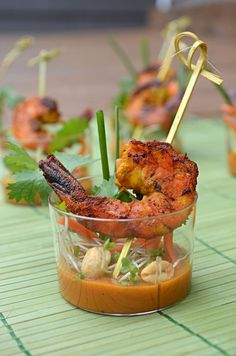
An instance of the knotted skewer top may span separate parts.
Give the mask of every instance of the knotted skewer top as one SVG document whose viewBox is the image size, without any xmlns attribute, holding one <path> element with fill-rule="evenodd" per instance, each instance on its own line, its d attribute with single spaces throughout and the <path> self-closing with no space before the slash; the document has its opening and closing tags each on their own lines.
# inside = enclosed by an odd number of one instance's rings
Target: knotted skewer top
<svg viewBox="0 0 236 356">
<path fill-rule="evenodd" d="M 33 66 L 42 62 L 47 62 L 56 57 L 60 54 L 60 51 L 58 49 L 46 50 L 44 49 L 39 52 L 38 56 L 34 57 L 28 61 L 28 65 L 31 66 Z"/>
<path fill-rule="evenodd" d="M 192 71 L 196 68 L 196 64 L 193 64 L 193 58 L 197 51 L 198 50 L 200 50 L 200 57 L 202 62 L 201 73 L 199 73 L 203 76 L 216 84 L 220 85 L 222 83 L 222 79 L 217 75 L 205 69 L 207 66 L 207 47 L 206 43 L 199 39 L 194 33 L 188 31 L 178 34 L 175 38 L 174 43 L 176 54 L 179 58 L 181 62 L 185 65 Z M 183 52 L 180 47 L 180 41 L 185 37 L 189 37 L 195 40 L 188 53 L 187 59 L 184 55 Z"/>
<path fill-rule="evenodd" d="M 34 40 L 33 37 L 29 36 L 24 36 L 14 43 L 13 47 L 6 55 L 2 61 L 0 65 L 0 73 L 3 74 L 13 63 L 21 53 L 32 46 Z"/>
<path fill-rule="evenodd" d="M 202 75 L 219 86 L 222 82 L 222 79 L 217 75 L 207 70 L 207 45 L 197 37 L 194 33 L 190 32 L 183 32 L 175 36 L 174 42 L 175 50 L 177 55 L 182 63 L 188 67 L 192 72 L 192 74 L 185 92 L 177 112 L 167 137 L 166 142 L 172 143 L 175 135 L 179 126 L 186 109 L 199 75 Z M 185 37 L 189 37 L 195 40 L 188 53 L 187 58 L 185 57 L 180 49 L 180 41 Z M 195 65 L 193 62 L 193 58 L 197 51 L 200 50 L 199 56 Z"/>
<path fill-rule="evenodd" d="M 45 95 L 46 85 L 46 77 L 47 63 L 51 60 L 56 57 L 61 53 L 58 49 L 46 50 L 44 49 L 39 52 L 38 56 L 35 57 L 29 60 L 28 65 L 32 67 L 38 64 L 39 66 L 38 86 L 38 92 L 39 96 L 43 96 Z"/>
</svg>

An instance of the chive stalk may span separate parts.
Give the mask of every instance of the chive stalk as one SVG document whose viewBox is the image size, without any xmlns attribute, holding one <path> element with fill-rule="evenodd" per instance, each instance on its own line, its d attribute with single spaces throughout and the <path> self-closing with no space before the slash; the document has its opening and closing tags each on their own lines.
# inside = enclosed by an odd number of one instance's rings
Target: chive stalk
<svg viewBox="0 0 236 356">
<path fill-rule="evenodd" d="M 107 152 L 106 137 L 104 120 L 104 116 L 103 111 L 98 111 L 97 113 L 96 111 L 97 123 L 98 133 L 100 150 L 102 167 L 103 174 L 103 178 L 108 181 L 110 177 L 108 159 Z"/>
<path fill-rule="evenodd" d="M 229 94 L 228 94 L 226 90 L 222 85 L 223 84 L 219 85 L 214 84 L 216 88 L 222 97 L 225 103 L 231 105 L 233 105 L 233 103 L 231 99 Z"/>
<path fill-rule="evenodd" d="M 116 53 L 124 65 L 131 76 L 131 77 L 135 78 L 137 74 L 137 72 L 134 66 L 126 53 L 121 47 L 117 41 L 112 37 L 109 39 L 109 43 L 112 48 Z"/>
<path fill-rule="evenodd" d="M 141 41 L 140 45 L 141 49 L 141 53 L 143 64 L 143 65 L 145 68 L 149 66 L 150 64 L 150 50 L 148 40 L 145 38 L 144 37 Z"/>
<path fill-rule="evenodd" d="M 114 170 L 116 173 L 116 161 L 119 157 L 120 147 L 120 140 L 119 129 L 120 131 L 119 124 L 119 108 L 116 104 L 115 109 L 115 136 L 116 140 L 115 145 L 115 165 Z"/>
<path fill-rule="evenodd" d="M 120 270 L 122 266 L 122 260 L 127 257 L 128 254 L 132 244 L 134 240 L 132 238 L 128 238 L 124 244 L 118 260 L 115 266 L 113 273 L 113 278 L 117 279 L 118 275 L 119 277 Z"/>
<path fill-rule="evenodd" d="M 222 84 L 220 85 L 214 84 L 219 93 L 222 97 L 225 103 L 231 105 L 233 105 L 233 103 L 230 97 L 230 96 L 227 91 Z M 211 67 L 210 69 L 208 65 L 207 68 L 207 70 L 210 72 L 212 72 Z"/>
</svg>

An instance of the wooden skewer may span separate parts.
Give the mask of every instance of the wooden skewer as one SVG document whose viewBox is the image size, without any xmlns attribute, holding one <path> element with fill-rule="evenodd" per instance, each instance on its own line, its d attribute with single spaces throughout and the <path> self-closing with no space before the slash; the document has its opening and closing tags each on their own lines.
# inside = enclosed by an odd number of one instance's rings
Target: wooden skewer
<svg viewBox="0 0 236 356">
<path fill-rule="evenodd" d="M 171 39 L 178 33 L 185 30 L 189 26 L 191 22 L 191 18 L 187 16 L 182 16 L 170 22 L 169 22 L 162 32 L 164 36 L 164 40 L 158 56 L 158 62 L 162 62 L 169 47 Z"/>
<path fill-rule="evenodd" d="M 163 32 L 165 33 L 165 40 L 162 47 L 159 55 L 159 59 L 162 63 L 159 71 L 157 77 L 158 80 L 163 81 L 166 79 L 169 69 L 173 59 L 173 56 L 175 52 L 174 39 L 177 33 L 184 30 L 188 27 L 191 22 L 190 18 L 186 16 L 183 16 L 179 18 L 169 22 L 166 28 Z"/>
<path fill-rule="evenodd" d="M 57 49 L 54 49 L 50 50 L 40 50 L 39 55 L 29 60 L 28 65 L 32 67 L 33 66 L 37 64 L 39 65 L 38 84 L 38 92 L 39 96 L 45 96 L 46 84 L 47 64 L 50 60 L 54 58 L 60 54 L 60 51 Z"/>
<path fill-rule="evenodd" d="M 177 112 L 166 140 L 167 143 L 172 143 L 174 138 L 182 119 L 186 109 L 192 93 L 197 81 L 199 75 L 202 75 L 208 79 L 219 85 L 222 83 L 222 79 L 218 76 L 204 69 L 206 67 L 207 59 L 207 48 L 206 44 L 202 41 L 194 34 L 190 32 L 183 32 L 176 36 L 173 42 L 176 53 L 181 61 L 193 72 Z M 126 257 L 129 251 L 132 244 L 132 239 L 128 239 L 125 243 L 122 250 L 114 270 L 113 275 L 114 279 L 118 277 L 122 264 L 122 260 Z M 187 59 L 183 56 L 179 48 L 180 40 L 184 37 L 189 37 L 195 40 L 195 41 L 189 51 Z M 200 50 L 200 55 L 195 66 L 192 61 L 195 54 L 198 49 Z"/>
<path fill-rule="evenodd" d="M 177 35 L 174 42 L 176 52 L 179 58 L 189 69 L 193 71 L 192 75 L 190 79 L 187 87 L 179 107 L 174 119 L 166 140 L 167 143 L 172 143 L 175 135 L 181 122 L 189 101 L 194 88 L 198 79 L 199 75 L 202 75 L 216 84 L 219 85 L 222 83 L 222 79 L 218 76 L 204 69 L 207 63 L 207 48 L 206 44 L 202 41 L 194 34 L 190 32 L 184 32 Z M 189 37 L 195 40 L 195 41 L 190 50 L 187 59 L 183 55 L 179 48 L 180 40 L 184 37 Z M 195 54 L 198 49 L 200 49 L 200 55 L 195 66 L 192 61 Z"/>
<path fill-rule="evenodd" d="M 173 38 L 170 42 L 169 48 L 168 49 L 166 53 L 164 58 L 157 76 L 157 79 L 161 81 L 162 82 L 166 79 L 169 69 L 173 59 L 173 57 L 175 50 L 174 44 L 174 40 Z"/>
<path fill-rule="evenodd" d="M 0 65 L 0 71 L 1 75 L 6 72 L 6 71 L 13 63 L 18 57 L 21 53 L 32 46 L 33 42 L 33 37 L 29 36 L 23 36 L 14 44 L 12 49 L 8 52 L 2 61 Z"/>
</svg>

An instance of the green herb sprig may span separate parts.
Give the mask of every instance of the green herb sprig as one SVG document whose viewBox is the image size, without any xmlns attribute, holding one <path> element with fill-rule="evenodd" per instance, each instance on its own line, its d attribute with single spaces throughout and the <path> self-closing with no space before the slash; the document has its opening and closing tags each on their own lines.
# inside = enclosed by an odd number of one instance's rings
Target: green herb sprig
<svg viewBox="0 0 236 356">
<path fill-rule="evenodd" d="M 108 181 L 110 179 L 110 175 L 109 168 L 107 151 L 106 136 L 105 128 L 104 117 L 103 111 L 98 111 L 96 114 L 97 119 L 97 123 L 99 140 L 100 152 L 101 156 L 102 170 L 103 174 L 103 178 Z"/>
<path fill-rule="evenodd" d="M 67 121 L 64 122 L 62 126 L 55 134 L 52 139 L 52 141 L 48 150 L 51 153 L 55 151 L 59 151 L 64 149 L 65 148 L 69 147 L 78 141 L 79 136 L 88 128 L 88 120 L 82 117 L 74 117 L 76 118 L 71 118 Z"/>
<path fill-rule="evenodd" d="M 122 259 L 122 265 L 120 271 L 122 273 L 130 273 L 130 280 L 132 283 L 136 283 L 137 281 L 137 274 L 139 270 L 137 266 L 127 257 L 126 257 Z"/>
<path fill-rule="evenodd" d="M 115 163 L 114 172 L 116 172 L 116 161 L 119 157 L 120 149 L 120 134 L 119 117 L 119 107 L 117 106 L 115 106 Z"/>
<path fill-rule="evenodd" d="M 126 53 L 117 41 L 112 37 L 110 37 L 109 42 L 109 43 L 111 47 L 116 53 L 124 65 L 131 76 L 131 77 L 135 78 L 137 74 L 137 71 L 135 67 L 131 61 Z"/>
<path fill-rule="evenodd" d="M 116 245 L 115 242 L 111 241 L 111 239 L 109 238 L 107 239 L 106 240 L 104 244 L 104 249 L 107 250 L 111 249 L 112 248 Z"/>
<path fill-rule="evenodd" d="M 10 183 L 7 188 L 9 191 L 9 199 L 15 199 L 17 202 L 23 199 L 28 203 L 32 205 L 35 201 L 38 194 L 42 202 L 46 202 L 51 189 L 48 185 L 42 173 L 38 168 L 38 164 L 23 148 L 12 143 L 8 143 L 7 148 L 10 152 L 4 159 L 4 163 L 13 175 L 13 179 L 17 182 L 13 183 Z M 55 152 L 56 159 L 57 157 L 67 169 L 72 172 L 76 168 L 86 164 L 92 163 L 93 161 L 87 157 L 73 155 L 66 153 L 59 152 Z"/>
</svg>

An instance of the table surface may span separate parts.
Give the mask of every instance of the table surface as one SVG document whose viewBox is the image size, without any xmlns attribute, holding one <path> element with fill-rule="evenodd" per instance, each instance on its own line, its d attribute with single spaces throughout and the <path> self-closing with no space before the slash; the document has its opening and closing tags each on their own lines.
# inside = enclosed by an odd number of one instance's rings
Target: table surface
<svg viewBox="0 0 236 356">
<path fill-rule="evenodd" d="M 129 317 L 112 317 L 93 314 L 75 308 L 64 300 L 59 293 L 57 280 L 50 222 L 47 208 L 14 206 L 5 203 L 1 200 L 0 213 L 0 356 L 27 355 L 126 355 L 130 354 L 143 355 L 219 355 L 236 355 L 236 296 L 235 292 L 236 282 L 236 208 L 236 180 L 228 174 L 225 157 L 225 132 L 221 120 L 201 120 L 194 118 L 185 122 L 181 131 L 185 149 L 190 157 L 198 163 L 200 170 L 198 189 L 199 193 L 198 212 L 197 216 L 192 290 L 186 299 L 174 306 L 161 312 L 145 316 Z"/>
</svg>

